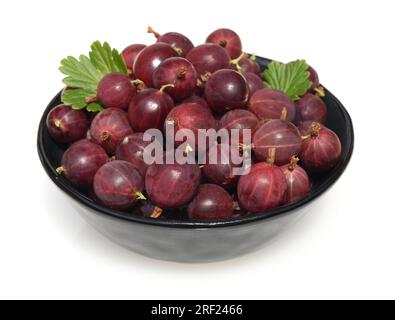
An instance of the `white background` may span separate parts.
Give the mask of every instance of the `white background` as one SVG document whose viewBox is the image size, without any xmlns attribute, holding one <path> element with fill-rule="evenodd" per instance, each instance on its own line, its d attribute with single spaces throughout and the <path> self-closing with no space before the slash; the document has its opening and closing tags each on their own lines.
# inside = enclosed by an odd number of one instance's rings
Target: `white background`
<svg viewBox="0 0 395 320">
<path fill-rule="evenodd" d="M 0 171 L 0 298 L 159 298 L 251 299 L 301 298 L 395 298 L 395 228 L 394 189 L 395 170 L 394 135 L 395 51 L 394 47 L 395 9 L 393 1 L 152 1 L 14 1 L 0 1 L 0 136 L 1 160 Z M 36 149 L 36 131 L 41 114 L 49 101 L 62 86 L 58 65 L 63 57 L 88 52 L 90 43 L 95 40 L 106 40 L 119 49 L 136 42 L 151 43 L 154 39 L 145 32 L 149 24 L 160 32 L 181 31 L 199 45 L 210 32 L 220 27 L 230 27 L 240 34 L 246 51 L 283 61 L 304 58 L 318 70 L 322 83 L 335 93 L 348 109 L 354 121 L 356 138 L 355 152 L 349 168 L 336 185 L 318 205 L 317 209 L 263 250 L 231 261 L 202 265 L 186 265 L 152 260 L 127 251 L 108 241 L 86 224 L 73 210 L 68 201 L 47 177 L 38 160 Z"/>
</svg>

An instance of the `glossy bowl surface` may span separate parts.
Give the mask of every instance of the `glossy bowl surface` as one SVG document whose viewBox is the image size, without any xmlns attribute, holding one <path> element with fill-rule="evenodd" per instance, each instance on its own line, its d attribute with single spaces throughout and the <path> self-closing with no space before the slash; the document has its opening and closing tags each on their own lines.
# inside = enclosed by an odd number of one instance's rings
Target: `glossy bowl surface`
<svg viewBox="0 0 395 320">
<path fill-rule="evenodd" d="M 310 194 L 302 200 L 296 203 L 276 208 L 270 211 L 217 222 L 197 221 L 190 221 L 178 219 L 152 219 L 142 216 L 137 212 L 125 212 L 113 210 L 100 205 L 91 194 L 87 194 L 76 189 L 62 176 L 57 175 L 56 171 L 65 148 L 55 143 L 50 136 L 45 124 L 47 115 L 51 109 L 60 103 L 60 92 L 55 96 L 43 113 L 39 126 L 37 142 L 38 153 L 42 164 L 50 179 L 69 197 L 77 211 L 96 229 L 115 242 L 131 250 L 153 258 L 182 262 L 208 262 L 229 259 L 256 250 L 283 230 L 308 210 L 313 203 L 338 180 L 346 168 L 351 158 L 354 142 L 354 135 L 352 121 L 347 111 L 338 99 L 327 89 L 324 100 L 328 108 L 327 126 L 337 133 L 342 143 L 342 154 L 339 162 L 330 172 L 313 176 L 313 186 Z M 263 69 L 270 63 L 269 59 L 257 57 L 257 61 Z"/>
</svg>

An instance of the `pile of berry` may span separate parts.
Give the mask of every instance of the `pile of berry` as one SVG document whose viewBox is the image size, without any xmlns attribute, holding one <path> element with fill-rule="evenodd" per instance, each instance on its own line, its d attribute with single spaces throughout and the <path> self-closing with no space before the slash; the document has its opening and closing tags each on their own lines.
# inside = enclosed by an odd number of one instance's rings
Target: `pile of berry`
<svg viewBox="0 0 395 320">
<path fill-rule="evenodd" d="M 276 207 L 302 199 L 311 191 L 310 175 L 316 172 L 325 172 L 336 166 L 341 154 L 341 144 L 336 134 L 325 126 L 327 107 L 323 100 L 324 90 L 319 84 L 317 73 L 301 59 L 285 64 L 273 61 L 263 73 L 253 56 L 242 52 L 241 40 L 233 30 L 219 29 L 209 35 L 205 43 L 195 47 L 189 39 L 180 33 L 172 32 L 161 35 L 149 28 L 149 32 L 155 35 L 157 42 L 151 45 L 134 44 L 128 47 L 118 56 L 116 51 L 106 47 L 93 47 L 89 57 L 81 56 L 80 60 L 70 57 L 64 60 L 62 72 L 68 76 L 64 81 L 67 85 L 62 95 L 63 104 L 57 106 L 48 113 L 47 127 L 52 139 L 67 147 L 57 172 L 64 175 L 79 190 L 92 190 L 97 201 L 110 208 L 127 211 L 139 206 L 141 214 L 156 218 L 180 217 L 172 212 L 189 212 L 185 219 L 215 220 L 225 219 L 242 214 L 250 214 L 267 211 Z M 233 141 L 229 149 L 236 148 L 239 153 L 252 152 L 253 165 L 247 174 L 239 176 L 233 174 L 234 164 L 228 153 L 222 153 L 221 142 L 208 145 L 206 150 L 198 150 L 197 143 L 189 141 L 188 147 L 198 153 L 218 153 L 218 162 L 206 164 L 153 163 L 149 165 L 143 159 L 144 150 L 150 142 L 143 139 L 144 132 L 149 129 L 158 129 L 165 133 L 171 125 L 175 133 L 188 129 L 197 134 L 199 129 L 251 130 L 252 142 L 246 146 L 240 132 L 240 141 Z M 174 141 L 175 148 L 186 141 Z M 101 51 L 110 53 L 100 55 Z"/>
</svg>

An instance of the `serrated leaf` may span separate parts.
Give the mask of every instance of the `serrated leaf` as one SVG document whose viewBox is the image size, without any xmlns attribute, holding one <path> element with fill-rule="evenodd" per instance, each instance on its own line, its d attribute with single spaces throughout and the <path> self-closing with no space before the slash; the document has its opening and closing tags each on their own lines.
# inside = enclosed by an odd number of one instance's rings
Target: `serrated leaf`
<svg viewBox="0 0 395 320">
<path fill-rule="evenodd" d="M 107 74 L 113 72 L 119 72 L 127 74 L 127 69 L 125 64 L 121 56 L 117 50 L 111 48 L 107 42 L 104 42 L 102 45 L 99 41 L 95 41 L 91 46 L 91 51 L 89 54 L 91 60 L 95 67 L 99 70 L 104 74 Z"/>
<path fill-rule="evenodd" d="M 68 86 L 76 89 L 68 89 L 62 97 L 63 103 L 70 105 L 76 109 L 82 109 L 87 106 L 86 99 L 87 97 L 96 96 L 97 86 L 101 79 L 108 73 L 117 72 L 128 74 L 128 71 L 122 56 L 116 49 L 112 49 L 108 43 L 101 44 L 99 41 L 95 41 L 91 46 L 89 57 L 85 55 L 80 55 L 78 59 L 71 56 L 69 56 L 61 61 L 61 65 L 59 69 L 66 76 L 62 81 Z M 88 107 L 94 111 L 99 110 L 100 105 L 96 103 Z"/>
<path fill-rule="evenodd" d="M 308 65 L 305 60 L 298 60 L 285 64 L 275 61 L 271 62 L 268 66 L 268 68 L 264 71 L 265 87 L 270 88 L 277 89 L 285 93 L 293 100 L 297 100 L 306 93 L 309 88 L 310 88 L 312 83 L 309 79 L 309 72 L 307 71 Z"/>
<path fill-rule="evenodd" d="M 86 108 L 88 110 L 86 111 L 93 112 L 99 112 L 103 110 L 104 109 L 101 104 L 100 104 L 96 102 L 91 102 L 93 103 L 89 103 Z"/>
<path fill-rule="evenodd" d="M 68 76 L 63 79 L 63 81 L 67 86 L 74 87 L 83 88 L 91 90 L 96 90 L 98 82 L 99 82 L 103 75 L 99 72 L 98 72 L 89 59 L 85 56 L 81 55 L 78 60 L 75 58 L 70 56 L 65 59 L 61 60 L 61 67 L 58 69 L 64 74 Z"/>
<path fill-rule="evenodd" d="M 79 88 L 77 89 L 68 89 L 64 91 L 61 98 L 62 102 L 67 105 L 72 105 L 73 109 L 77 109 L 79 110 L 85 108 L 87 104 L 85 98 L 86 100 L 86 97 L 92 96 L 96 94 L 96 90 L 91 90 Z"/>
<path fill-rule="evenodd" d="M 118 50 L 114 49 L 112 51 L 112 55 L 114 63 L 116 64 L 117 68 L 121 73 L 128 74 L 128 70 L 125 62 L 123 58 L 122 54 L 119 53 Z"/>
</svg>

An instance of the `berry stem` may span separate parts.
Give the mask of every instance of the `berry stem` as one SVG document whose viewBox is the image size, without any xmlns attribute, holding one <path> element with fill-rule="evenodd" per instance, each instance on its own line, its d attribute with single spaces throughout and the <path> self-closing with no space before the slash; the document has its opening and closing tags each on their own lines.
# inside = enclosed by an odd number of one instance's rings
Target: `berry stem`
<svg viewBox="0 0 395 320">
<path fill-rule="evenodd" d="M 320 86 L 319 87 L 314 89 L 314 90 L 320 97 L 324 97 L 325 95 L 325 91 L 324 87 Z"/>
<path fill-rule="evenodd" d="M 94 102 L 98 101 L 97 100 L 97 97 L 95 96 L 88 96 L 86 97 L 85 98 L 85 102 L 88 104 Z"/>
<path fill-rule="evenodd" d="M 166 121 L 166 125 L 168 125 L 175 126 L 176 124 L 176 120 L 172 118 L 170 118 Z"/>
<path fill-rule="evenodd" d="M 241 68 L 239 64 L 240 60 L 245 56 L 245 54 L 243 51 L 238 58 L 237 56 L 237 58 L 230 61 L 230 65 L 231 64 L 235 65 L 238 71 L 240 72 L 241 70 Z"/>
<path fill-rule="evenodd" d="M 311 125 L 310 132 L 310 136 L 314 138 L 318 137 L 320 129 L 321 128 L 319 123 L 315 122 Z"/>
<path fill-rule="evenodd" d="M 173 48 L 179 56 L 182 56 L 183 54 L 183 50 L 182 49 L 177 47 L 173 47 Z"/>
<path fill-rule="evenodd" d="M 233 201 L 233 209 L 237 211 L 240 211 L 241 209 L 239 205 L 238 201 Z"/>
<path fill-rule="evenodd" d="M 297 164 L 299 160 L 299 158 L 295 156 L 291 156 L 293 157 L 291 158 L 290 163 L 288 167 L 289 171 L 291 171 L 291 172 L 295 170 L 297 166 Z"/>
<path fill-rule="evenodd" d="M 161 85 L 160 92 L 164 92 L 164 90 L 167 90 L 165 89 L 172 87 L 170 88 L 174 88 L 176 86 L 173 84 L 166 84 L 162 86 Z"/>
<path fill-rule="evenodd" d="M 266 160 L 266 163 L 270 164 L 268 165 L 273 165 L 275 161 L 276 148 L 269 148 L 268 152 L 268 156 Z"/>
<path fill-rule="evenodd" d="M 64 168 L 61 166 L 56 169 L 56 173 L 60 175 L 61 174 L 64 172 Z"/>
<path fill-rule="evenodd" d="M 151 26 L 148 26 L 148 28 L 147 33 L 151 33 L 158 39 L 161 35 L 154 30 Z"/>
<path fill-rule="evenodd" d="M 227 41 L 223 39 L 223 41 L 222 39 L 219 43 L 220 46 L 225 48 L 227 45 Z"/>
<path fill-rule="evenodd" d="M 132 80 L 131 83 L 136 87 L 137 91 L 138 92 L 139 92 L 143 91 L 146 87 L 145 83 L 142 80 L 138 79 L 134 79 L 136 80 Z"/>
<path fill-rule="evenodd" d="M 134 192 L 134 196 L 136 200 L 147 200 L 147 199 L 144 195 L 144 194 L 140 192 L 136 192 L 135 194 Z"/>
<path fill-rule="evenodd" d="M 102 141 L 107 141 L 111 139 L 111 134 L 109 132 L 105 131 L 103 133 L 102 131 L 101 137 Z"/>
<path fill-rule="evenodd" d="M 154 218 L 155 219 L 160 217 L 163 211 L 162 209 L 156 206 L 152 212 L 150 216 L 150 218 Z"/>
<path fill-rule="evenodd" d="M 186 77 L 185 76 L 187 72 L 186 68 L 183 67 L 179 69 L 177 73 L 177 77 L 178 79 L 182 79 Z"/>
<path fill-rule="evenodd" d="M 240 61 L 245 55 L 245 54 L 243 51 L 238 57 L 230 61 L 231 64 L 239 65 L 238 64 Z"/>
<path fill-rule="evenodd" d="M 144 83 L 142 80 L 136 79 L 135 80 L 131 80 L 131 82 L 133 85 L 137 85 L 137 86 L 141 84 L 145 84 Z"/>
<path fill-rule="evenodd" d="M 61 121 L 58 119 L 57 118 L 54 122 L 55 126 L 58 128 L 62 127 L 61 126 Z"/>
<path fill-rule="evenodd" d="M 201 79 L 200 79 L 203 84 L 209 80 L 212 74 L 210 72 L 206 72 L 205 74 L 200 76 Z"/>
<path fill-rule="evenodd" d="M 286 120 L 287 114 L 287 109 L 284 107 L 281 112 L 280 119 L 282 120 Z"/>
</svg>

